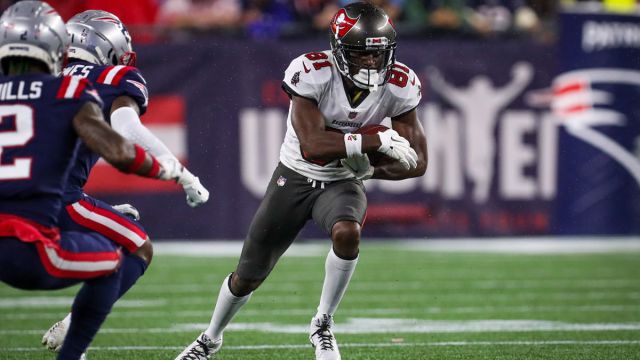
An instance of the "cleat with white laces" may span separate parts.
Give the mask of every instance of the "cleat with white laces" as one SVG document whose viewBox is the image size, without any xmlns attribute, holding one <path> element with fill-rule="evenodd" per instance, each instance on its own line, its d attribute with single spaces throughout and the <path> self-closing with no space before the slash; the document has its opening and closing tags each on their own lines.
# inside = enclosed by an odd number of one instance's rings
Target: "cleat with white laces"
<svg viewBox="0 0 640 360">
<path fill-rule="evenodd" d="M 333 317 L 326 314 L 324 314 L 320 317 L 313 317 L 310 326 L 309 337 L 311 344 L 315 348 L 316 360 L 341 360 L 341 358 L 337 343 L 331 329 L 333 325 Z"/>
<path fill-rule="evenodd" d="M 45 333 L 42 338 L 41 344 L 47 348 L 52 351 L 58 352 L 61 348 L 63 344 L 65 338 L 70 324 L 70 316 L 66 316 L 63 320 L 57 322 L 50 327 Z"/>
<path fill-rule="evenodd" d="M 198 338 L 185 349 L 175 360 L 208 360 L 212 358 L 213 354 L 219 351 L 221 347 L 222 343 L 222 337 L 216 341 L 212 340 L 209 336 L 204 333 L 201 333 Z"/>
</svg>

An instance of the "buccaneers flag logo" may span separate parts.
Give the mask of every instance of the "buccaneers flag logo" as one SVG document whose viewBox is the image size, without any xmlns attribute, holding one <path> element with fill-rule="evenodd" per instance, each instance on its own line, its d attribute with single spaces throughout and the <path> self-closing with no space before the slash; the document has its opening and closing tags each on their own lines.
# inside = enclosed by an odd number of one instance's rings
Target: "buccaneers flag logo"
<svg viewBox="0 0 640 360">
<path fill-rule="evenodd" d="M 359 16 L 356 18 L 350 18 L 347 14 L 345 9 L 340 9 L 336 14 L 333 19 L 331 23 L 331 27 L 333 34 L 337 35 L 338 38 L 341 38 L 347 34 L 355 25 L 359 21 Z"/>
</svg>

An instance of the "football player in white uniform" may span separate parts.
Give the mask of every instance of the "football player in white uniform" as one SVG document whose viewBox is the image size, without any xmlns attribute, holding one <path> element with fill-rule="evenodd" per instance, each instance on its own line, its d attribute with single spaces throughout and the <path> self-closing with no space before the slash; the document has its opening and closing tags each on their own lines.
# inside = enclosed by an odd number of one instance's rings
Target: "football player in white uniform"
<svg viewBox="0 0 640 360">
<path fill-rule="evenodd" d="M 361 229 L 366 211 L 366 198 L 362 181 L 371 178 L 395 180 L 423 176 L 427 166 L 426 138 L 415 111 L 420 99 L 420 83 L 413 71 L 395 60 L 396 33 L 392 23 L 383 10 L 368 3 L 353 3 L 337 11 L 331 23 L 331 51 L 311 52 L 294 59 L 284 73 L 283 88 L 291 98 L 287 132 L 280 154 L 280 162 L 273 175 L 264 198 L 252 222 L 236 270 L 223 281 L 209 327 L 175 359 L 209 359 L 222 345 L 223 331 L 234 315 L 269 274 L 282 254 L 288 248 L 307 221 L 312 219 L 326 230 L 333 241 L 325 264 L 325 278 L 317 312 L 311 321 L 309 338 L 315 349 L 316 359 L 340 359 L 340 353 L 332 331 L 333 317 L 357 264 Z M 374 134 L 358 134 L 357 130 L 363 126 L 380 124 L 385 118 L 391 118 L 392 129 Z M 371 166 L 366 154 L 379 152 L 394 160 Z"/>
</svg>

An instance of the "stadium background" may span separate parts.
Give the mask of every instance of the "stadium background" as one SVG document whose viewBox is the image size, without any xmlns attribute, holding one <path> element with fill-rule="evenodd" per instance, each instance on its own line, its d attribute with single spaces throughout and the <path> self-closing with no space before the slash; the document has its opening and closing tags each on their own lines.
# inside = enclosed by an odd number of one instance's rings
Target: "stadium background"
<svg viewBox="0 0 640 360">
<path fill-rule="evenodd" d="M 397 182 L 368 181 L 369 211 L 364 235 L 368 237 L 436 237 L 579 234 L 627 235 L 640 233 L 640 185 L 639 134 L 640 107 L 628 101 L 638 94 L 639 82 L 601 83 L 587 78 L 567 85 L 553 82 L 561 74 L 571 70 L 602 68 L 626 71 L 637 77 L 638 41 L 638 18 L 631 14 L 586 13 L 577 9 L 567 14 L 540 21 L 537 31 L 522 32 L 512 27 L 490 33 L 419 31 L 400 21 L 397 59 L 414 69 L 423 84 L 423 100 L 418 110 L 429 141 L 429 168 L 425 177 Z M 151 94 L 149 112 L 142 120 L 197 174 L 213 194 L 209 203 L 198 209 L 186 208 L 179 188 L 122 175 L 102 164 L 92 173 L 88 192 L 114 203 L 129 202 L 139 208 L 148 231 L 154 239 L 242 239 L 274 168 L 286 126 L 288 100 L 280 88 L 284 70 L 294 56 L 330 47 L 326 32 L 294 37 L 282 30 L 278 35 L 250 32 L 251 27 L 226 34 L 186 29 L 178 36 L 176 32 L 156 32 L 154 41 L 148 43 L 148 27 L 133 27 L 135 36 L 142 40 L 135 48 Z M 602 117 L 602 110 L 621 116 L 623 123 L 588 124 L 619 146 L 619 157 L 565 129 L 572 115 L 585 125 L 589 116 Z M 324 237 L 312 224 L 300 238 Z M 594 24 L 604 25 L 591 31 Z"/>
<path fill-rule="evenodd" d="M 398 59 L 414 69 L 422 81 L 424 99 L 418 110 L 429 140 L 430 166 L 422 179 L 367 184 L 370 206 L 358 268 L 336 317 L 336 333 L 344 359 L 640 359 L 639 189 L 640 117 L 638 97 L 639 19 L 635 14 L 574 11 L 562 16 L 541 5 L 558 5 L 556 1 L 451 1 L 437 3 L 468 4 L 480 14 L 482 4 L 537 4 L 538 25 L 525 30 L 514 24 L 504 28 L 504 12 L 494 12 L 497 28 L 439 28 L 399 18 Z M 155 244 L 154 264 L 116 306 L 89 349 L 89 359 L 172 359 L 206 327 L 221 280 L 236 265 L 242 239 L 276 161 L 284 131 L 288 100 L 280 89 L 284 69 L 295 55 L 329 48 L 327 35 L 308 25 L 289 27 L 239 22 L 204 30 L 194 23 L 150 24 L 146 7 L 183 1 L 52 0 L 67 18 L 83 6 L 108 9 L 121 16 L 133 32 L 140 68 L 149 82 L 151 102 L 143 121 L 197 174 L 213 194 L 208 204 L 194 210 L 187 206 L 180 188 L 123 175 L 102 164 L 94 170 L 88 192 L 114 203 L 130 202 L 141 210 L 143 222 Z M 321 268 L 330 242 L 311 223 L 225 333 L 225 344 L 217 359 L 301 359 L 313 356 L 305 334 L 322 286 Z M 50 359 L 54 356 L 39 345 L 43 331 L 66 314 L 78 289 L 27 292 L 0 285 L 0 359 Z M 247 1 L 240 4 L 308 3 L 336 5 L 331 1 Z M 601 73 L 571 70 L 610 69 L 603 84 Z M 617 0 L 604 5 L 623 4 L 633 8 L 635 1 Z M 241 2 L 193 0 L 192 4 Z M 369 241 L 383 236 L 388 241 Z"/>
</svg>

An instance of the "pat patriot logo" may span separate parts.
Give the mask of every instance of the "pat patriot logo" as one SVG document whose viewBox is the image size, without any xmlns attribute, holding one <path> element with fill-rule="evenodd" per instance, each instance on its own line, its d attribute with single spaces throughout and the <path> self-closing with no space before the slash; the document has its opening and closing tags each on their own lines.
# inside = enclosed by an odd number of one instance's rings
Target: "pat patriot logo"
<svg viewBox="0 0 640 360">
<path fill-rule="evenodd" d="M 632 86 L 640 87 L 640 71 L 615 68 L 594 68 L 585 70 L 574 70 L 560 75 L 553 81 L 554 94 L 552 109 L 564 126 L 569 134 L 593 146 L 609 156 L 626 169 L 640 186 L 640 159 L 637 154 L 639 149 L 629 149 L 602 131 L 607 127 L 627 127 L 631 122 L 640 120 L 631 118 L 611 106 L 621 94 L 611 91 L 611 85 Z M 640 147 L 640 133 L 635 134 L 635 147 Z"/>
</svg>

